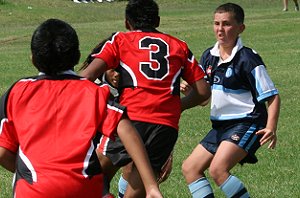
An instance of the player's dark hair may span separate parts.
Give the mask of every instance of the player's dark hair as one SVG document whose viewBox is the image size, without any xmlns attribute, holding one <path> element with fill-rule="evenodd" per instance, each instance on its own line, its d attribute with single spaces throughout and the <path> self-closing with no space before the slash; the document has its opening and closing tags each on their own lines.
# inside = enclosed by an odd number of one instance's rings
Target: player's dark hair
<svg viewBox="0 0 300 198">
<path fill-rule="evenodd" d="M 159 24 L 159 8 L 157 4 L 154 0 L 129 0 L 129 1 L 126 7 L 125 16 L 134 29 L 149 28 L 156 28 Z"/>
<path fill-rule="evenodd" d="M 234 18 L 237 22 L 239 24 L 243 24 L 244 22 L 244 11 L 242 7 L 236 4 L 232 3 L 225 3 L 227 4 L 223 4 L 216 8 L 215 12 L 213 13 L 221 13 L 228 12 L 233 13 L 234 17 Z"/>
<path fill-rule="evenodd" d="M 71 69 L 74 69 L 74 67 L 78 62 L 80 58 L 79 42 L 78 37 L 76 32 L 70 25 L 63 21 L 56 19 L 49 19 L 44 22 L 34 31 L 31 42 L 31 48 L 33 64 L 39 71 L 49 75 L 56 75 L 60 72 Z"/>
</svg>

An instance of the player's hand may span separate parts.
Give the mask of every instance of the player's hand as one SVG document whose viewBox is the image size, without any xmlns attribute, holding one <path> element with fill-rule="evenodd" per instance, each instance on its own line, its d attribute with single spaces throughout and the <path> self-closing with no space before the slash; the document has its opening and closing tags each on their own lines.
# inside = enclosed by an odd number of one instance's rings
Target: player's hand
<svg viewBox="0 0 300 198">
<path fill-rule="evenodd" d="M 153 188 L 146 193 L 146 198 L 163 198 L 163 197 L 158 188 Z"/>
<path fill-rule="evenodd" d="M 276 147 L 277 139 L 276 131 L 275 133 L 274 131 L 267 128 L 265 128 L 256 132 L 257 135 L 262 135 L 262 138 L 260 140 L 260 144 L 263 145 L 268 142 L 270 142 L 269 146 L 268 147 L 268 148 L 273 149 Z"/>
<path fill-rule="evenodd" d="M 189 94 L 192 88 L 186 81 L 182 81 L 180 85 L 180 89 L 181 93 L 183 93 L 185 96 Z"/>
<path fill-rule="evenodd" d="M 160 173 L 159 173 L 157 181 L 159 184 L 165 181 L 169 176 L 172 170 L 173 158 L 173 154 L 171 153 L 169 157 L 165 163 L 162 167 Z"/>
</svg>

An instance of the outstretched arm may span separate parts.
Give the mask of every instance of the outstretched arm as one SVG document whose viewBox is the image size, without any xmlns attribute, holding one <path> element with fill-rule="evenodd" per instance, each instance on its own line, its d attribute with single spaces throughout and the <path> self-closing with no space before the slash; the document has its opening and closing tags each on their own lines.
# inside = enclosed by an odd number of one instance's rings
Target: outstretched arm
<svg viewBox="0 0 300 198">
<path fill-rule="evenodd" d="M 146 192 L 146 197 L 161 198 L 162 196 L 159 190 L 154 173 L 150 164 L 150 162 L 143 143 L 141 139 L 133 125 L 131 123 L 129 119 L 125 118 L 123 118 L 119 123 L 117 130 L 118 135 L 120 138 L 127 151 L 133 160 L 134 163 L 137 168 L 144 185 Z"/>
<path fill-rule="evenodd" d="M 15 172 L 16 153 L 14 153 L 3 147 L 0 147 L 0 165 L 4 167 L 6 169 L 11 172 Z"/>
<path fill-rule="evenodd" d="M 96 58 L 85 68 L 85 69 L 79 72 L 79 75 L 88 79 L 91 81 L 94 81 L 106 71 L 106 64 L 102 59 Z"/>
</svg>

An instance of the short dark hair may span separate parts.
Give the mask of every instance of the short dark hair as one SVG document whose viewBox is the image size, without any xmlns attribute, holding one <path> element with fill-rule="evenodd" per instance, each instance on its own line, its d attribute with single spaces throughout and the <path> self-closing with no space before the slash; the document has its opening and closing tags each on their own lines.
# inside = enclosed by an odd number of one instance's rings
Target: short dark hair
<svg viewBox="0 0 300 198">
<path fill-rule="evenodd" d="M 145 28 L 155 28 L 158 26 L 159 16 L 159 8 L 157 4 L 154 0 L 129 0 L 129 1 L 126 7 L 125 15 L 126 18 L 133 27 L 134 29 Z"/>
<path fill-rule="evenodd" d="M 41 72 L 43 72 L 49 75 L 55 75 L 59 72 L 66 71 L 64 70 L 74 69 L 74 67 L 78 62 L 80 58 L 79 42 L 77 34 L 75 30 L 67 23 L 58 19 L 48 19 L 39 26 L 34 32 L 31 41 L 31 46 L 32 58 L 34 66 Z"/>
<path fill-rule="evenodd" d="M 244 22 L 244 11 L 242 7 L 236 4 L 232 3 L 227 3 L 223 4 L 216 8 L 215 12 L 213 13 L 218 13 L 229 12 L 233 13 L 234 17 L 234 19 L 238 22 L 236 23 L 243 24 Z"/>
</svg>

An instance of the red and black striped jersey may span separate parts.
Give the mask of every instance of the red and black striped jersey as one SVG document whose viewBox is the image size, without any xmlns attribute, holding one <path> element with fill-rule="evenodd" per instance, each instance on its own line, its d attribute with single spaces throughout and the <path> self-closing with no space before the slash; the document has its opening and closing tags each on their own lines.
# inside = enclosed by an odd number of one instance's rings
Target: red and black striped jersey
<svg viewBox="0 0 300 198">
<path fill-rule="evenodd" d="M 114 138 L 117 125 L 125 109 L 117 104 L 107 104 L 110 93 L 107 85 L 100 87 L 86 79 L 73 75 L 66 74 L 53 77 L 49 77 L 44 75 L 40 76 L 22 79 L 15 83 L 3 96 L 1 100 L 0 114 L 1 118 L 0 141 L 0 146 L 5 148 L 13 152 L 18 152 L 15 189 L 16 197 L 55 197 L 101 197 L 102 185 L 102 179 L 101 168 L 95 152 L 102 134 Z"/>
<path fill-rule="evenodd" d="M 129 118 L 133 120 L 167 125 L 178 129 L 178 124 L 181 112 L 180 99 L 180 78 L 184 78 L 190 85 L 204 77 L 204 72 L 199 66 L 192 53 L 189 49 L 186 43 L 172 36 L 154 30 L 150 31 L 142 31 L 121 32 L 114 33 L 110 39 L 105 43 L 101 51 L 97 54 L 92 55 L 96 58 L 100 58 L 105 61 L 107 65 L 107 69 L 115 68 L 121 73 L 120 87 L 122 91 L 120 98 L 120 103 L 127 107 Z"/>
</svg>

